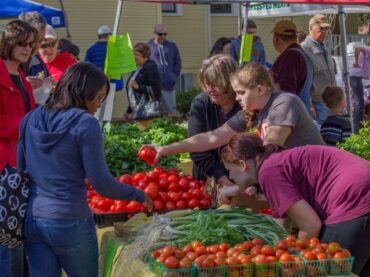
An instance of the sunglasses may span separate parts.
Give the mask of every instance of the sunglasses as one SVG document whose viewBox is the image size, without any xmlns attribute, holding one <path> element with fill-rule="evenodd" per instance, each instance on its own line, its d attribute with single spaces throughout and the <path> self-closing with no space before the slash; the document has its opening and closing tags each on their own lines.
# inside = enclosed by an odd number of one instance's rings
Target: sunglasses
<svg viewBox="0 0 370 277">
<path fill-rule="evenodd" d="M 157 35 L 160 36 L 166 36 L 168 34 L 166 33 L 160 33 L 156 32 Z"/>
<path fill-rule="evenodd" d="M 45 43 L 40 46 L 40 48 L 44 49 L 48 48 L 52 48 L 56 45 L 57 41 L 53 41 L 55 42 Z"/>
<path fill-rule="evenodd" d="M 35 42 L 17 42 L 16 44 L 21 47 L 27 47 L 27 46 L 31 48 L 31 49 L 35 48 Z"/>
</svg>

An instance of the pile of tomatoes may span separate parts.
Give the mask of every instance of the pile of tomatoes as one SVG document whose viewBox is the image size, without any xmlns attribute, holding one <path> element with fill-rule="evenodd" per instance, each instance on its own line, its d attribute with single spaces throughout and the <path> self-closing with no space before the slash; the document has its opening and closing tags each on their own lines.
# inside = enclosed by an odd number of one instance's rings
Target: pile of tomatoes
<svg viewBox="0 0 370 277">
<path fill-rule="evenodd" d="M 211 206 L 211 198 L 209 194 L 204 192 L 205 181 L 199 181 L 190 175 L 180 174 L 178 170 L 173 168 L 166 171 L 160 167 L 156 167 L 152 170 L 147 172 L 140 172 L 132 174 L 124 174 L 116 179 L 120 182 L 131 185 L 144 191 L 153 201 L 153 211 L 193 208 L 207 208 Z M 90 208 L 99 213 L 134 212 L 140 211 L 145 212 L 146 208 L 140 203 L 136 201 L 112 200 L 104 197 L 98 194 L 87 181 L 87 188 L 88 186 L 87 196 Z"/>
<path fill-rule="evenodd" d="M 338 243 L 332 242 L 327 244 L 321 243 L 317 238 L 305 239 L 298 239 L 293 236 L 288 236 L 283 240 L 277 241 L 274 247 L 270 245 L 263 244 L 262 240 L 256 237 L 252 240 L 237 244 L 231 247 L 226 243 L 222 243 L 217 245 L 205 246 L 196 240 L 182 248 L 178 248 L 173 246 L 168 246 L 158 249 L 151 253 L 151 257 L 158 262 L 164 264 L 168 269 L 189 268 L 194 265 L 198 268 L 211 268 L 224 266 L 228 266 L 229 276 L 240 274 L 241 269 L 236 266 L 241 264 L 246 271 L 240 276 L 252 276 L 253 270 L 247 272 L 248 268 L 253 268 L 254 264 L 261 275 L 274 276 L 280 265 L 283 276 L 302 276 L 306 272 L 307 276 L 325 276 L 327 272 L 319 272 L 329 270 L 329 262 L 336 262 L 342 266 L 335 268 L 331 267 L 331 274 L 344 272 L 343 274 L 351 271 L 349 260 L 344 258 L 349 258 L 351 255 L 349 251 L 341 248 Z M 320 262 L 326 263 L 326 266 L 320 266 Z M 315 263 L 309 262 L 316 259 Z M 230 274 L 233 269 L 235 274 Z M 249 263 L 252 267 L 246 267 Z"/>
</svg>

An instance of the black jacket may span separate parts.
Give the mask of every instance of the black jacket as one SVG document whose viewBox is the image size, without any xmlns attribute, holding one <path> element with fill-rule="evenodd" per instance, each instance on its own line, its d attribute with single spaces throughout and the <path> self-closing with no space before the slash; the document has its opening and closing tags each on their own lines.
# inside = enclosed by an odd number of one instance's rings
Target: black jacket
<svg viewBox="0 0 370 277">
<path fill-rule="evenodd" d="M 223 116 L 220 108 L 212 102 L 206 93 L 202 92 L 193 99 L 189 113 L 188 128 L 188 135 L 189 137 L 197 134 L 210 131 L 216 129 L 225 123 L 231 117 L 241 110 L 241 106 L 236 101 L 233 108 L 226 116 Z M 216 180 L 224 175 L 228 176 L 228 172 L 225 168 L 220 157 L 220 148 L 212 150 L 199 153 L 191 153 L 190 156 L 194 164 L 193 167 L 193 175 L 199 180 L 204 180 L 208 177 L 215 177 Z"/>
<path fill-rule="evenodd" d="M 155 62 L 149 59 L 143 64 L 143 65 L 140 71 L 135 79 L 139 86 L 138 90 L 134 89 L 135 94 L 138 96 L 144 94 L 149 97 L 150 90 L 154 93 L 156 100 L 160 100 L 161 94 L 161 83 L 160 74 L 157 66 Z M 126 85 L 126 90 L 128 91 L 128 85 L 134 73 L 133 71 L 127 80 Z M 131 114 L 131 109 L 129 105 L 127 112 Z"/>
</svg>

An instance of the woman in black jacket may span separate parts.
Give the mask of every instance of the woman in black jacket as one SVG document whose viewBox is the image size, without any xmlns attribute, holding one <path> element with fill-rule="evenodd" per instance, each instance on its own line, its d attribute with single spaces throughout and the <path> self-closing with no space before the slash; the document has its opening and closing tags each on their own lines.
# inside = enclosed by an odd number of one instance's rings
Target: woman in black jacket
<svg viewBox="0 0 370 277">
<path fill-rule="evenodd" d="M 138 43 L 133 47 L 137 67 L 136 71 L 132 72 L 127 81 L 127 90 L 129 106 L 125 115 L 123 116 L 126 118 L 131 118 L 135 120 L 145 119 L 155 117 L 161 115 L 160 105 L 161 87 L 160 75 L 157 66 L 154 61 L 149 59 L 151 52 L 150 47 L 145 43 Z"/>
</svg>

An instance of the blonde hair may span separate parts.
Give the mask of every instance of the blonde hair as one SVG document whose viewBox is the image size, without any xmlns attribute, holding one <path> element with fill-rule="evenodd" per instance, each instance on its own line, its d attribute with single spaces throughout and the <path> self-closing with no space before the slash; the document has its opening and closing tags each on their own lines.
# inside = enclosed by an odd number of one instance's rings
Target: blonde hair
<svg viewBox="0 0 370 277">
<path fill-rule="evenodd" d="M 250 89 L 254 89 L 258 86 L 261 85 L 266 87 L 268 92 L 271 94 L 277 89 L 274 83 L 271 75 L 267 69 L 262 65 L 256 62 L 252 62 L 245 65 L 241 68 L 236 71 L 231 77 L 231 82 L 236 82 L 245 88 Z M 256 111 L 246 111 L 245 115 L 246 117 L 247 130 L 251 129 L 254 125 L 254 121 L 256 116 Z"/>
<path fill-rule="evenodd" d="M 204 60 L 202 66 L 199 71 L 198 76 L 199 83 L 202 89 L 206 92 L 206 86 L 211 84 L 221 89 L 222 92 L 226 94 L 231 93 L 235 93 L 231 85 L 230 79 L 232 74 L 237 71 L 238 65 L 233 58 L 229 55 L 219 54 Z"/>
</svg>

